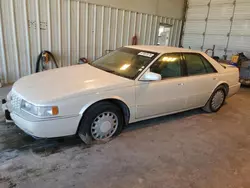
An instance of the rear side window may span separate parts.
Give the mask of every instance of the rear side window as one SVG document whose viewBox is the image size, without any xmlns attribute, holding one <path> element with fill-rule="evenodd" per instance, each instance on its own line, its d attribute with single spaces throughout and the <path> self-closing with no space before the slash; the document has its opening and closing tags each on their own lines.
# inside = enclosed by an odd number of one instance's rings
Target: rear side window
<svg viewBox="0 0 250 188">
<path fill-rule="evenodd" d="M 217 72 L 213 66 L 212 67 L 211 63 L 209 63 L 207 59 L 206 59 L 202 56 L 200 56 L 204 64 L 207 71 L 207 73 L 213 73 Z"/>
<path fill-rule="evenodd" d="M 188 75 L 197 75 L 211 73 L 217 72 L 215 70 L 209 62 L 203 57 L 197 54 L 184 54 L 185 62 L 186 60 L 187 71 Z"/>
</svg>

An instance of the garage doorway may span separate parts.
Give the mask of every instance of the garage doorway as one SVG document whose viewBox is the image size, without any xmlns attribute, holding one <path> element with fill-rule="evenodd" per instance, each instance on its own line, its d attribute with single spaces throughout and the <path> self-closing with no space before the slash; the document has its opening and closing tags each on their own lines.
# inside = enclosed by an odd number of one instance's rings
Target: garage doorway
<svg viewBox="0 0 250 188">
<path fill-rule="evenodd" d="M 164 24 L 160 24 L 158 31 L 157 45 L 162 46 L 168 46 L 169 44 L 170 38 L 171 26 L 169 25 Z"/>
</svg>

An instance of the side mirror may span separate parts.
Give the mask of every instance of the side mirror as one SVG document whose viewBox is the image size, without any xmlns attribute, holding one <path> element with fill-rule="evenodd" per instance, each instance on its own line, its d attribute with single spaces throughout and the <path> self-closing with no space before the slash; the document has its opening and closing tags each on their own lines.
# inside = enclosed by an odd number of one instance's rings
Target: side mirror
<svg viewBox="0 0 250 188">
<path fill-rule="evenodd" d="M 162 76 L 159 74 L 151 72 L 147 72 L 141 77 L 140 81 L 157 81 L 162 80 Z"/>
</svg>

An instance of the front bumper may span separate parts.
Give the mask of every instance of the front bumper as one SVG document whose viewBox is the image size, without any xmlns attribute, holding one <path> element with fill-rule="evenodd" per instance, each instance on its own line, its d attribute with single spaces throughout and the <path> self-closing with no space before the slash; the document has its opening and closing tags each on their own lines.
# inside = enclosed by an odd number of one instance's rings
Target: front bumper
<svg viewBox="0 0 250 188">
<path fill-rule="evenodd" d="M 2 100 L 2 108 L 5 113 L 6 120 L 8 119 L 12 119 L 17 126 L 25 132 L 30 135 L 34 137 L 41 138 L 50 138 L 68 136 L 75 135 L 77 131 L 79 123 L 82 117 L 82 116 L 78 114 L 65 116 L 60 116 L 44 118 L 37 117 L 30 114 L 22 110 L 21 109 L 21 98 L 18 94 L 13 91 L 7 95 L 7 100 Z"/>
<path fill-rule="evenodd" d="M 68 136 L 76 134 L 76 133 L 81 117 L 80 115 L 73 116 L 67 117 L 61 117 L 44 119 L 40 119 L 21 111 L 17 114 L 16 112 L 11 110 L 11 105 L 9 101 L 3 100 L 2 101 L 2 108 L 5 113 L 5 118 L 9 121 L 13 120 L 16 125 L 26 133 L 34 137 L 41 138 L 50 138 Z"/>
<path fill-rule="evenodd" d="M 10 115 L 16 125 L 25 132 L 30 135 L 34 137 L 41 138 L 50 138 L 68 136 L 76 134 L 77 129 L 81 118 L 80 116 L 69 117 L 65 118 L 49 119 L 44 120 L 38 119 L 35 121 L 30 121 L 20 116 L 14 112 L 13 111 Z"/>
</svg>

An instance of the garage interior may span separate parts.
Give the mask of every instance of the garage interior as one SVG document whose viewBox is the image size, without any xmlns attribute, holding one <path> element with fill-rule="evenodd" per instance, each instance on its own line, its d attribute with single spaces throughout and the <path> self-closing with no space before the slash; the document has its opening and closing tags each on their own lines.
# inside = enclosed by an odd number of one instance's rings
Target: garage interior
<svg viewBox="0 0 250 188">
<path fill-rule="evenodd" d="M 243 86 L 236 95 L 229 99 L 219 112 L 208 114 L 198 109 L 132 124 L 125 128 L 121 135 L 105 144 L 95 144 L 90 147 L 85 145 L 77 138 L 65 138 L 36 140 L 19 129 L 12 123 L 5 123 L 4 112 L 0 110 L 0 187 L 140 187 L 147 187 L 192 188 L 197 187 L 212 188 L 221 187 L 244 188 L 250 187 L 250 182 L 248 177 L 250 169 L 249 111 L 249 101 L 250 91 L 247 86 Z M 144 1 L 140 0 L 86 0 L 0 0 L 0 84 L 0 98 L 4 99 L 10 90 L 13 83 L 23 77 L 36 72 L 38 56 L 45 49 L 53 54 L 59 67 L 76 65 L 86 60 L 90 62 L 120 47 L 133 44 L 169 46 L 189 48 L 199 51 L 211 50 L 207 53 L 211 56 L 217 56 L 221 62 L 235 64 L 232 57 L 242 52 L 250 59 L 250 19 L 250 0 L 148 0 Z M 46 69 L 55 68 L 55 64 L 50 63 Z M 246 80 L 250 74 L 244 72 Z"/>
</svg>

